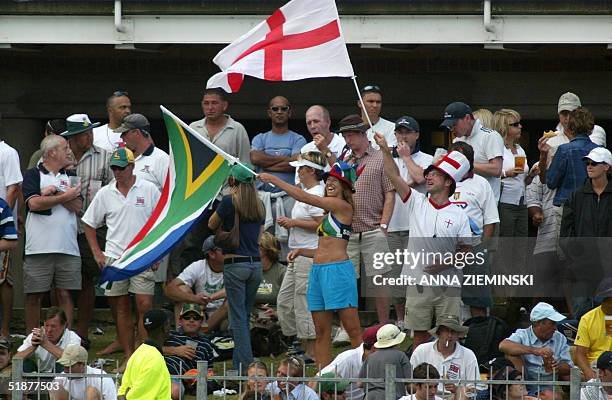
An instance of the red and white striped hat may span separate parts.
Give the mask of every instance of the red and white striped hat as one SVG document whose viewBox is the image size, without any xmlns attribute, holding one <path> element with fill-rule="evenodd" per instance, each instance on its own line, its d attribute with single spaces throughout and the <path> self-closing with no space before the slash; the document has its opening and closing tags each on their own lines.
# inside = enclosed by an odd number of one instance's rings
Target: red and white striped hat
<svg viewBox="0 0 612 400">
<path fill-rule="evenodd" d="M 424 172 L 425 175 L 434 168 L 444 173 L 453 180 L 454 184 L 451 186 L 449 194 L 450 195 L 454 193 L 457 182 L 461 181 L 469 171 L 470 167 L 468 159 L 461 153 L 457 151 L 451 151 L 445 155 L 442 159 L 435 164 L 433 164 L 426 168 Z"/>
</svg>

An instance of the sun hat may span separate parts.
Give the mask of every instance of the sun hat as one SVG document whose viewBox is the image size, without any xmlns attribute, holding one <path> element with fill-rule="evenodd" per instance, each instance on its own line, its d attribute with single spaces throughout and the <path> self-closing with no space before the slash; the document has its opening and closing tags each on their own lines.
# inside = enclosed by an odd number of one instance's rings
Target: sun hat
<svg viewBox="0 0 612 400">
<path fill-rule="evenodd" d="M 324 178 L 326 180 L 329 176 L 333 176 L 345 183 L 349 186 L 352 192 L 355 192 L 354 185 L 357 179 L 357 174 L 354 168 L 350 166 L 346 163 L 339 160 L 334 163 L 329 171 L 325 173 Z"/>
<path fill-rule="evenodd" d="M 458 332 L 461 337 L 465 336 L 470 328 L 462 325 L 461 324 L 458 316 L 450 315 L 441 315 L 437 317 L 435 327 L 429 330 L 429 333 L 433 336 L 438 336 L 437 333 L 441 326 L 447 327 L 453 331 Z"/>
<path fill-rule="evenodd" d="M 383 348 L 388 348 L 402 343 L 406 337 L 406 333 L 401 331 L 395 324 L 386 324 L 379 329 L 377 333 L 377 340 L 373 347 L 380 349 Z"/>
<path fill-rule="evenodd" d="M 90 120 L 87 114 L 73 114 L 66 118 L 66 131 L 60 133 L 60 135 L 64 137 L 68 137 L 76 135 L 87 131 L 97 127 L 101 125 L 99 122 L 93 123 Z"/>
</svg>

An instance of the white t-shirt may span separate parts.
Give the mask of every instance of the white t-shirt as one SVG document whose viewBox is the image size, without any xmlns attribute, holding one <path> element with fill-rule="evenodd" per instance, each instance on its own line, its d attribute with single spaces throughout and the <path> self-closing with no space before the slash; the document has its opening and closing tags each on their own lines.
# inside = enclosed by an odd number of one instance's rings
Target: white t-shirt
<svg viewBox="0 0 612 400">
<path fill-rule="evenodd" d="M 223 272 L 214 272 L 208 264 L 206 258 L 192 263 L 179 274 L 178 279 L 180 280 L 193 289 L 195 294 L 203 293 L 211 295 L 224 288 Z M 223 304 L 224 299 L 222 298 L 208 303 L 206 309 L 209 314 L 215 311 Z"/>
<path fill-rule="evenodd" d="M 423 254 L 419 259 L 403 265 L 402 274 L 416 278 L 416 283 L 433 287 L 420 279 L 429 275 L 423 271 L 423 267 L 435 263 L 432 257 L 426 254 L 455 254 L 458 246 L 462 244 L 467 245 L 472 245 L 472 234 L 469 227 L 468 218 L 464 210 L 453 205 L 449 202 L 443 205 L 437 205 L 432 202 L 429 197 L 413 189 L 406 202 L 409 210 L 410 222 L 408 248 L 408 253 L 416 255 Z M 460 269 L 450 267 L 440 274 L 455 275 L 459 277 L 457 284 L 451 283 L 453 287 L 460 285 L 462 274 Z"/>
<path fill-rule="evenodd" d="M 406 204 L 402 200 L 400 196 L 396 192 L 395 199 L 395 203 L 392 216 L 388 226 L 388 232 L 408 231 L 410 221 L 409 210 Z M 424 194 L 426 191 L 424 184 L 414 186 L 414 182 L 411 177 L 408 169 L 404 160 L 400 158 L 394 158 L 394 160 L 399 169 L 401 178 L 405 181 L 414 189 Z M 428 167 L 431 164 L 433 157 L 430 155 L 420 151 L 410 155 L 415 163 L 424 169 Z"/>
<path fill-rule="evenodd" d="M 317 376 L 330 372 L 335 373 L 337 377 L 346 379 L 359 378 L 359 374 L 363 364 L 363 355 L 364 353 L 363 342 L 359 347 L 347 350 L 337 355 L 335 359 L 318 373 Z M 363 389 L 357 386 L 357 382 L 351 382 L 345 392 L 345 399 L 360 400 L 364 397 Z"/>
<path fill-rule="evenodd" d="M 457 183 L 455 193 L 448 199 L 454 204 L 465 211 L 467 215 L 471 231 L 474 238 L 473 246 L 480 244 L 483 233 L 483 226 L 500 222 L 498 210 L 492 190 L 486 179 L 479 175 L 473 175 L 473 177 L 464 180 Z"/>
<path fill-rule="evenodd" d="M 580 389 L 580 400 L 608 400 L 610 397 L 603 386 L 585 386 Z M 587 382 L 592 383 L 601 382 L 600 379 L 592 379 Z"/>
<path fill-rule="evenodd" d="M 415 367 L 423 363 L 427 363 L 433 365 L 438 371 L 441 377 L 446 377 L 455 380 L 474 380 L 479 379 L 479 369 L 477 359 L 474 353 L 469 349 L 463 346 L 457 342 L 455 351 L 449 357 L 445 358 L 436 348 L 437 340 L 436 341 L 424 343 L 415 348 L 410 359 L 411 365 Z M 440 391 L 444 390 L 444 385 L 440 382 L 439 387 Z"/>
<path fill-rule="evenodd" d="M 340 157 L 346 145 L 344 138 L 338 134 L 332 133 L 332 139 L 328 147 L 331 152 L 337 157 Z M 315 152 L 320 152 L 312 140 L 301 148 L 300 153 Z M 298 173 L 296 168 L 295 177 L 295 183 L 298 184 L 300 183 Z M 325 171 L 329 171 L 332 167 L 328 164 L 325 168 Z"/>
<path fill-rule="evenodd" d="M 34 352 L 34 357 L 37 363 L 40 362 L 39 372 L 53 372 L 57 358 L 41 346 L 38 346 Z M 81 338 L 74 332 L 68 329 L 65 329 L 63 334 L 56 346 L 62 349 L 71 344 L 81 345 Z M 32 347 L 32 332 L 25 339 L 21 346 L 17 350 L 18 353 Z"/>
<path fill-rule="evenodd" d="M 529 166 L 525 160 L 524 173 L 511 177 L 507 177 L 502 179 L 503 188 L 501 193 L 500 202 L 506 204 L 519 205 L 520 201 L 520 198 L 525 196 L 525 174 L 529 172 Z M 510 149 L 504 147 L 503 166 L 502 165 L 503 171 L 515 168 L 515 156 Z M 526 154 L 520 145 L 517 145 L 517 156 L 521 156 L 526 157 Z"/>
<path fill-rule="evenodd" d="M 413 395 L 408 395 L 400 397 L 399 400 L 418 400 L 415 394 L 411 394 Z M 435 397 L 434 395 L 434 400 L 442 400 L 444 399 L 440 397 L 436 395 Z"/>
<path fill-rule="evenodd" d="M 294 227 L 290 229 L 288 244 L 290 249 L 295 249 L 299 248 L 306 249 L 316 249 L 318 246 L 318 237 L 316 232 L 309 231 L 299 227 Z M 325 211 L 321 208 L 310 205 L 306 203 L 296 201 L 293 207 L 291 214 L 291 219 L 305 219 L 310 220 L 315 219 L 312 217 L 319 217 L 324 215 Z M 324 185 L 321 183 L 305 190 L 305 191 L 310 194 L 322 197 L 324 196 Z"/>
<path fill-rule="evenodd" d="M 123 142 L 121 138 L 121 133 L 118 133 L 108 127 L 108 124 L 106 124 L 93 129 L 93 144 L 97 146 L 106 150 L 111 154 L 115 149 L 119 147 L 119 144 Z"/>
<path fill-rule="evenodd" d="M 393 147 L 397 145 L 397 139 L 395 135 L 395 125 L 394 123 L 383 118 L 379 118 L 379 120 L 367 131 L 367 135 L 369 140 L 374 148 L 378 150 L 380 148 L 377 144 L 374 139 L 375 132 L 382 133 L 384 136 L 389 147 Z"/>
<path fill-rule="evenodd" d="M 19 184 L 24 180 L 21 173 L 19 156 L 16 150 L 3 141 L 0 141 L 0 197 L 6 200 L 6 188 L 14 184 Z M 15 209 L 12 213 L 16 214 Z"/>
<path fill-rule="evenodd" d="M 102 400 L 116 400 L 117 396 L 117 389 L 113 380 L 111 377 L 96 377 L 74 378 L 71 379 L 60 375 L 53 380 L 56 382 L 69 393 L 69 398 L 73 400 L 86 400 L 86 387 L 92 387 L 98 389 L 102 397 Z M 99 369 L 86 366 L 85 374 L 106 374 L 105 372 Z"/>
<path fill-rule="evenodd" d="M 479 163 L 486 164 L 491 160 L 498 157 L 503 157 L 504 147 L 503 139 L 499 133 L 493 130 L 483 127 L 480 120 L 476 119 L 472 130 L 469 136 L 458 137 L 454 139 L 454 142 L 463 141 L 471 145 L 474 151 L 474 163 Z M 489 176 L 482 176 L 488 181 L 492 188 L 496 201 L 499 201 L 501 185 L 501 180 L 499 176 L 495 177 Z"/>
<path fill-rule="evenodd" d="M 152 146 L 152 149 L 150 148 L 135 159 L 134 175 L 138 176 L 156 185 L 159 191 L 161 192 L 165 183 L 169 165 L 169 155 L 159 148 Z"/>
<path fill-rule="evenodd" d="M 82 218 L 82 222 L 96 229 L 105 224 L 108 228 L 104 253 L 108 257 L 119 258 L 124 250 L 138 233 L 148 220 L 157 204 L 160 196 L 160 192 L 155 185 L 137 176 L 134 185 L 130 188 L 126 198 L 117 188 L 117 182 L 113 181 L 100 189 Z"/>
</svg>

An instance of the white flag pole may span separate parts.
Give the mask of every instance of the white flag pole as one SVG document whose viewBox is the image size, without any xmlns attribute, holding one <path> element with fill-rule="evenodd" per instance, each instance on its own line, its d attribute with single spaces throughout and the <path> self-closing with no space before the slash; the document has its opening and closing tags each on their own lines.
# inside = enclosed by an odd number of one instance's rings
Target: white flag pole
<svg viewBox="0 0 612 400">
<path fill-rule="evenodd" d="M 363 99 L 356 80 L 356 76 L 354 76 L 351 78 L 354 84 L 355 90 L 356 88 L 357 95 L 361 104 L 362 109 L 362 113 L 365 114 L 368 123 L 371 129 L 372 127 L 373 129 L 373 125 L 368 114 L 364 104 Z"/>
<path fill-rule="evenodd" d="M 238 164 L 249 172 L 256 176 L 257 176 L 257 173 L 243 163 L 237 158 L 229 154 L 222 149 L 205 138 L 200 134 L 184 122 L 174 114 L 166 108 L 160 104 L 160 108 L 164 114 L 165 113 L 169 115 L 179 123 L 183 128 L 187 130 L 200 141 L 212 150 L 219 154 L 232 164 Z"/>
</svg>

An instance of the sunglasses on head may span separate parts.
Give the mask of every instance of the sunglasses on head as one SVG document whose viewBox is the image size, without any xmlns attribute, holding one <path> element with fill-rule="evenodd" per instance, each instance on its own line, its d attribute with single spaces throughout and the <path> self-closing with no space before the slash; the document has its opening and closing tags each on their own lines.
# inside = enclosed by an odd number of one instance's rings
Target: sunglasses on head
<svg viewBox="0 0 612 400">
<path fill-rule="evenodd" d="M 110 166 L 111 170 L 116 171 L 122 171 L 126 169 L 128 167 L 126 166 L 122 167 L 114 165 Z"/>
<path fill-rule="evenodd" d="M 518 127 L 522 124 L 521 123 L 519 120 L 518 122 L 516 122 L 509 124 L 509 126 Z"/>
<path fill-rule="evenodd" d="M 113 92 L 112 96 L 117 97 L 125 96 L 129 96 L 129 93 L 126 91 L 117 91 Z"/>
<path fill-rule="evenodd" d="M 202 317 L 198 315 L 186 315 L 181 317 L 183 320 L 190 321 L 197 321 L 202 320 Z"/>
<path fill-rule="evenodd" d="M 596 166 L 604 164 L 603 162 L 596 162 L 589 159 L 583 161 L 586 166 Z"/>
<path fill-rule="evenodd" d="M 368 85 L 364 87 L 363 86 L 362 92 L 373 91 L 375 91 L 380 92 L 381 90 L 379 86 L 375 85 Z"/>
<path fill-rule="evenodd" d="M 278 111 L 287 112 L 289 110 L 289 106 L 273 106 L 269 108 L 271 109 L 270 110 L 274 112 L 280 112 Z"/>
</svg>

